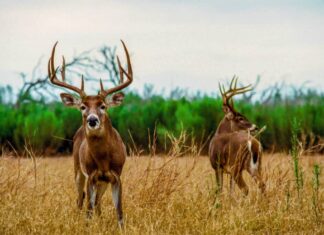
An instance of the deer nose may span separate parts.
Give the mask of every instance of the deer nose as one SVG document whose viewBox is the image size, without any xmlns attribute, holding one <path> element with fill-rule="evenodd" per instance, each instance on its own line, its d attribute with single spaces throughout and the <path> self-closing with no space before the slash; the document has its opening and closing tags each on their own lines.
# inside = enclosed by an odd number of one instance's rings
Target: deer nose
<svg viewBox="0 0 324 235">
<path fill-rule="evenodd" d="M 99 119 L 94 115 L 90 115 L 87 119 L 87 122 L 90 127 L 94 127 L 99 123 Z"/>
</svg>

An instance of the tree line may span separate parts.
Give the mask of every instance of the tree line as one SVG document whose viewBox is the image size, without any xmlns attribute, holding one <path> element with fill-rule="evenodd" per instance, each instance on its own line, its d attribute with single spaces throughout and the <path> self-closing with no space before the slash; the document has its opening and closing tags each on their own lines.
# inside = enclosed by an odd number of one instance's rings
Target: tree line
<svg viewBox="0 0 324 235">
<path fill-rule="evenodd" d="M 121 135 L 129 150 L 139 153 L 159 152 L 163 153 L 168 152 L 175 139 L 181 138 L 186 134 L 184 145 L 196 145 L 201 147 L 202 153 L 206 153 L 208 148 L 208 140 L 215 131 L 219 122 L 223 117 L 221 97 L 217 96 L 210 96 L 199 93 L 189 96 L 186 91 L 178 88 L 172 91 L 169 95 L 161 94 L 154 94 L 152 85 L 146 85 L 142 96 L 135 92 L 127 92 L 123 106 L 109 109 L 109 115 L 113 125 Z M 40 60 L 30 74 L 20 73 L 23 84 L 16 94 L 10 86 L 0 86 L 0 139 L 1 151 L 18 151 L 23 152 L 28 148 L 43 154 L 59 154 L 71 152 L 73 135 L 81 125 L 81 115 L 78 110 L 67 108 L 57 100 L 53 92 L 54 87 L 48 82 L 47 72 L 42 70 Z M 238 111 L 245 115 L 248 119 L 261 127 L 266 125 L 267 129 L 261 136 L 261 141 L 266 151 L 286 151 L 290 150 L 292 121 L 295 117 L 299 121 L 301 133 L 299 133 L 302 147 L 311 152 L 324 152 L 323 144 L 324 128 L 324 94 L 311 89 L 291 87 L 291 91 L 288 95 L 282 92 L 284 84 L 276 84 L 261 92 L 260 98 L 254 99 L 255 93 L 244 94 L 235 104 Z M 116 84 L 119 76 L 116 64 L 116 47 L 104 46 L 96 50 L 90 50 L 77 54 L 70 60 L 66 62 L 67 73 L 73 77 L 84 75 L 86 81 L 93 80 L 93 74 L 100 74 L 104 81 Z M 260 78 L 258 77 L 254 86 L 258 85 Z"/>
</svg>

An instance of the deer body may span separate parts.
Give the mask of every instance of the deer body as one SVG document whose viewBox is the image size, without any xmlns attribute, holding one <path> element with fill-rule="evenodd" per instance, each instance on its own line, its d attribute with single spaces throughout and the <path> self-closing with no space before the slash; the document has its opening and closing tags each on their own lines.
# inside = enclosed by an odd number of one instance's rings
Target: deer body
<svg viewBox="0 0 324 235">
<path fill-rule="evenodd" d="M 126 149 L 117 131 L 112 127 L 110 122 L 107 121 L 105 130 L 101 136 L 93 135 L 95 136 L 86 135 L 86 131 L 82 126 L 77 132 L 74 137 L 73 153 L 75 173 L 75 179 L 78 192 L 78 208 L 82 208 L 84 193 L 84 187 L 87 179 L 88 184 L 87 187 L 88 203 L 87 207 L 89 211 L 95 208 L 100 215 L 101 209 L 100 200 L 106 188 L 108 183 L 112 183 L 112 190 L 114 203 L 116 207 L 119 222 L 122 223 L 122 215 L 121 192 L 119 194 L 118 190 L 121 190 L 121 186 L 120 177 L 126 157 Z M 96 196 L 91 198 L 91 194 L 96 194 Z M 93 190 L 90 191 L 92 186 Z"/>
<path fill-rule="evenodd" d="M 223 172 L 231 175 L 231 192 L 234 190 L 234 181 L 246 196 L 248 193 L 248 188 L 242 176 L 243 169 L 245 170 L 259 183 L 259 187 L 263 193 L 265 187 L 261 175 L 261 166 L 262 148 L 261 144 L 257 139 L 250 135 L 251 132 L 257 129 L 255 125 L 248 121 L 248 119 L 240 113 L 236 112 L 233 106 L 233 102 L 229 103 L 230 99 L 236 94 L 239 94 L 248 91 L 249 86 L 241 88 L 236 88 L 237 79 L 233 79 L 230 86 L 230 90 L 226 92 L 220 88 L 223 99 L 223 109 L 225 116 L 220 123 L 215 134 L 210 143 L 209 150 L 210 161 L 212 166 L 215 171 L 217 187 L 220 192 L 223 186 Z M 235 82 L 234 88 L 233 86 L 233 82 Z"/>
<path fill-rule="evenodd" d="M 98 95 L 87 96 L 83 90 L 84 86 L 83 77 L 82 82 L 81 89 L 65 83 L 65 66 L 64 57 L 61 71 L 62 77 L 62 81 L 58 80 L 56 76 L 57 70 L 54 65 L 54 57 L 56 44 L 54 45 L 48 67 L 49 73 L 49 77 L 52 83 L 69 89 L 78 93 L 80 97 L 75 97 L 66 93 L 61 93 L 61 99 L 66 106 L 75 107 L 81 110 L 82 116 L 82 125 L 76 133 L 73 139 L 73 150 L 75 181 L 78 195 L 77 200 L 78 209 L 82 209 L 84 198 L 86 194 L 87 206 L 87 213 L 90 218 L 92 216 L 92 212 L 95 208 L 98 215 L 101 213 L 101 206 L 100 202 L 109 182 L 112 186 L 112 196 L 117 215 L 119 225 L 123 227 L 122 194 L 122 187 L 120 178 L 126 157 L 126 148 L 118 132 L 113 128 L 107 112 L 108 108 L 122 104 L 124 96 L 122 92 L 114 93 L 128 86 L 132 81 L 132 69 L 128 52 L 126 47 L 122 40 L 123 47 L 126 53 L 128 66 L 128 73 L 122 68 L 118 56 L 117 58 L 120 74 L 120 83 L 118 86 L 105 90 L 100 79 L 100 84 L 101 90 Z M 123 74 L 125 74 L 128 80 L 124 82 Z M 86 193 L 83 191 L 86 187 Z"/>
</svg>

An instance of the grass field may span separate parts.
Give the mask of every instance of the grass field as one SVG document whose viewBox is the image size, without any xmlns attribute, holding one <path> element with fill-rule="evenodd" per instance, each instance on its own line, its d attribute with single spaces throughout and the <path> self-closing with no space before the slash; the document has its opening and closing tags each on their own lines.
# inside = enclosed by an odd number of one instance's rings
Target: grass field
<svg viewBox="0 0 324 235">
<path fill-rule="evenodd" d="M 324 180 L 323 173 L 319 178 L 320 184 L 318 190 L 314 184 L 313 167 L 316 162 L 323 168 L 324 162 L 324 156 L 305 156 L 301 158 L 299 163 L 303 171 L 302 176 L 303 180 L 298 197 L 291 157 L 283 154 L 265 155 L 263 165 L 263 175 L 266 180 L 267 190 L 266 195 L 261 195 L 258 191 L 256 185 L 247 174 L 244 175 L 250 190 L 250 194 L 244 198 L 236 186 L 234 196 L 229 196 L 229 178 L 225 177 L 225 187 L 222 195 L 216 195 L 214 174 L 207 157 L 183 157 L 179 158 L 157 157 L 128 157 L 122 175 L 125 224 L 124 232 L 119 230 L 109 188 L 103 198 L 101 218 L 96 216 L 92 219 L 86 219 L 85 209 L 81 212 L 76 209 L 76 195 L 73 174 L 73 163 L 71 157 L 21 159 L 3 156 L 0 161 L 0 234 L 116 234 L 120 233 L 131 234 L 277 234 L 288 233 L 311 234 L 324 234 L 324 220 L 323 216 L 324 202 L 324 188 L 321 184 Z"/>
</svg>

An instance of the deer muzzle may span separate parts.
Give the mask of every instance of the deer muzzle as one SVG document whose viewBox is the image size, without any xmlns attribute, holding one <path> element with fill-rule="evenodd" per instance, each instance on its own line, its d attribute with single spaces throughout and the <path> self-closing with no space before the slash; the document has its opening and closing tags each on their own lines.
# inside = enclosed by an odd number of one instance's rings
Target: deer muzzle
<svg viewBox="0 0 324 235">
<path fill-rule="evenodd" d="M 98 129 L 100 126 L 100 122 L 99 117 L 95 114 L 90 114 L 87 118 L 87 123 L 89 128 L 92 129 Z"/>
</svg>

